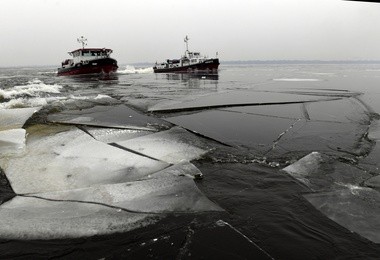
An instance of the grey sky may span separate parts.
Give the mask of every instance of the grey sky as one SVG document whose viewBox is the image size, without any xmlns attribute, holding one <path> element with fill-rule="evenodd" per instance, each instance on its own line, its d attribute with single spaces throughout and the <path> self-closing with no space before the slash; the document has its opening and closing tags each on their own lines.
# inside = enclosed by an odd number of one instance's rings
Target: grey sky
<svg viewBox="0 0 380 260">
<path fill-rule="evenodd" d="M 121 64 L 147 61 L 152 62 L 179 57 L 185 49 L 183 39 L 188 34 L 190 49 L 212 56 L 218 51 L 220 60 L 314 59 L 331 60 L 365 59 L 380 60 L 380 4 L 334 0 L 237 0 L 233 1 L 215 0 L 0 0 L 0 66 L 35 65 L 59 65 L 62 60 L 68 58 L 67 52 L 80 47 L 76 39 L 83 34 L 88 40 L 88 47 L 107 47 L 114 50 L 113 56 Z"/>
</svg>

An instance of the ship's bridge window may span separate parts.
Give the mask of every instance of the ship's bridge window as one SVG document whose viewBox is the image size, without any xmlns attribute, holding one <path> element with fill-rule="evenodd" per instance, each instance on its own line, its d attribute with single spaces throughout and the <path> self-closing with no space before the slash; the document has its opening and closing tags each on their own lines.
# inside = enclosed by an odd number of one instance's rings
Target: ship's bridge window
<svg viewBox="0 0 380 260">
<path fill-rule="evenodd" d="M 196 59 L 191 59 L 191 62 L 196 62 L 198 60 Z"/>
<path fill-rule="evenodd" d="M 82 51 L 84 57 L 85 56 L 91 56 L 91 55 L 90 51 Z"/>
</svg>

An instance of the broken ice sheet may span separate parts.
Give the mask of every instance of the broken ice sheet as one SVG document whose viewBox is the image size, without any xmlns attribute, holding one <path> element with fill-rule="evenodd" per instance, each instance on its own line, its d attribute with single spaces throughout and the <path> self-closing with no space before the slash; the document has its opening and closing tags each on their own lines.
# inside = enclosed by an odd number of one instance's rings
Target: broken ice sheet
<svg viewBox="0 0 380 260">
<path fill-rule="evenodd" d="M 295 119 L 280 118 L 276 118 L 245 113 L 238 113 L 220 110 L 209 110 L 188 115 L 184 115 L 166 118 L 167 121 L 181 126 L 185 128 L 226 144 L 236 146 L 244 147 L 255 150 L 260 153 L 268 151 L 276 139 L 284 132 L 297 122 Z"/>
<path fill-rule="evenodd" d="M 305 107 L 304 109 L 305 104 L 288 104 L 284 105 L 268 105 L 252 106 L 238 107 L 224 108 L 219 110 L 234 112 L 245 114 L 259 115 L 264 116 L 269 116 L 277 118 L 284 118 L 293 119 L 306 118 L 305 111 L 304 113 Z"/>
<path fill-rule="evenodd" d="M 64 111 L 56 114 L 52 114 L 47 117 L 50 122 L 83 125 L 98 126 L 114 128 L 137 129 L 150 131 L 151 130 L 155 131 L 154 125 L 160 128 L 169 128 L 170 124 L 162 120 L 142 114 L 124 105 L 119 105 L 115 106 L 98 106 L 88 109 Z"/>
<path fill-rule="evenodd" d="M 14 154 L 16 154 L 22 152 L 25 147 L 25 137 L 26 133 L 25 129 L 12 129 L 8 130 L 0 131 L 0 157 L 7 156 Z"/>
<path fill-rule="evenodd" d="M 267 105 L 272 104 L 301 103 L 322 100 L 331 100 L 336 98 L 327 96 L 303 95 L 292 94 L 261 91 L 235 91 L 231 92 L 227 92 L 203 96 L 198 96 L 176 101 L 162 102 L 149 108 L 148 111 L 155 112 L 164 112 L 187 111 L 205 109 L 226 107 L 239 106 Z"/>
<path fill-rule="evenodd" d="M 304 196 L 310 203 L 329 218 L 348 229 L 355 232 L 368 239 L 376 243 L 380 243 L 380 193 L 369 188 L 363 188 L 355 186 L 347 186 L 347 188 L 345 189 L 322 193 L 310 194 Z"/>
<path fill-rule="evenodd" d="M 284 168 L 283 171 L 284 171 L 304 184 L 314 191 L 325 191 L 340 188 L 344 185 L 358 185 L 367 179 L 371 177 L 371 175 L 351 165 L 340 162 L 323 154 L 317 152 L 313 152 L 304 157 L 292 164 Z"/>
<path fill-rule="evenodd" d="M 34 193 L 72 189 L 101 184 L 124 182 L 138 179 L 167 167 L 169 164 L 159 161 L 150 159 L 106 144 L 95 140 L 89 135 L 77 129 L 67 131 L 67 128 L 62 128 L 66 131 L 59 132 L 59 126 L 56 134 L 41 135 L 40 132 L 50 132 L 46 129 L 55 128 L 50 126 L 46 126 L 44 131 L 42 126 L 39 131 L 32 131 L 28 137 L 25 153 L 17 157 L 7 158 L 1 158 L 0 164 L 9 180 L 14 191 L 19 194 Z"/>
<path fill-rule="evenodd" d="M 29 196 L 18 196 L 0 206 L 0 237 L 10 239 L 44 239 L 65 238 L 97 235 L 128 231 L 150 223 L 154 220 L 165 216 L 157 213 L 181 213 L 219 211 L 224 210 L 206 198 L 203 193 L 199 190 L 192 179 L 182 175 L 196 175 L 199 171 L 193 164 L 181 164 L 172 166 L 159 172 L 152 177 L 147 177 L 143 180 L 123 183 L 100 185 L 88 188 L 33 194 Z M 148 213 L 156 213 L 151 215 Z"/>
<path fill-rule="evenodd" d="M 189 161 L 197 159 L 209 151 L 212 147 L 200 137 L 197 136 L 179 127 L 174 127 L 168 130 L 120 142 L 117 142 L 117 145 L 127 148 L 156 159 L 164 161 L 168 163 L 178 163 L 182 161 Z"/>
<path fill-rule="evenodd" d="M 367 154 L 370 150 L 372 145 L 365 137 L 368 126 L 364 124 L 354 123 L 343 123 L 320 121 L 316 121 L 300 120 L 279 139 L 276 146 L 270 152 L 265 155 L 269 158 L 283 158 L 287 156 L 291 156 L 292 153 L 296 153 L 304 155 L 314 151 L 317 151 L 336 156 L 353 157 Z"/>
<path fill-rule="evenodd" d="M 30 108 L 22 108 L 4 109 L 0 109 L 0 130 L 4 130 L 21 128 L 25 123 L 33 114 L 41 109 L 41 107 L 32 107 Z"/>
<path fill-rule="evenodd" d="M 369 122 L 368 112 L 364 106 L 357 100 L 353 98 L 346 98 L 338 100 L 319 102 L 312 102 L 305 104 L 311 121 L 328 121 L 346 123 L 354 122 L 357 123 L 364 123 Z"/>
<path fill-rule="evenodd" d="M 157 178 L 146 179 L 137 181 L 123 183 L 103 185 L 80 189 L 56 192 L 33 194 L 39 198 L 44 198 L 49 200 L 78 201 L 104 204 L 114 207 L 120 208 L 124 210 L 136 213 L 181 213 L 208 211 L 222 211 L 221 208 L 206 198 L 200 190 L 196 186 L 194 180 L 185 176 L 178 176 L 174 174 L 170 174 Z"/>
<path fill-rule="evenodd" d="M 123 141 L 150 134 L 153 132 L 149 131 L 138 130 L 128 129 L 120 129 L 106 128 L 84 127 L 88 133 L 92 135 L 96 140 L 106 143 L 114 143 L 119 141 Z"/>
<path fill-rule="evenodd" d="M 103 205 L 79 202 L 57 201 L 52 201 L 36 198 L 18 196 L 0 206 L 0 237 L 4 239 L 55 239 L 85 237 L 99 235 L 112 234 L 118 232 L 125 232 L 151 224 L 158 220 L 160 216 L 156 215 L 138 214 L 125 211 Z"/>
</svg>

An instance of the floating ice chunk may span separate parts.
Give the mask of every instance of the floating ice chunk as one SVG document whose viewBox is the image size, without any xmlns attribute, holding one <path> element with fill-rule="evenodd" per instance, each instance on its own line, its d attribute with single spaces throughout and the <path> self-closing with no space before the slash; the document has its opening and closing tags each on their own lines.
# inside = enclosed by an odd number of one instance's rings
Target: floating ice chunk
<svg viewBox="0 0 380 260">
<path fill-rule="evenodd" d="M 320 166 L 323 161 L 322 155 L 320 153 L 316 152 L 312 152 L 299 160 L 296 162 L 284 168 L 283 170 L 306 185 L 307 186 L 311 185 L 310 184 L 308 178 L 314 172 L 318 171 L 318 170 Z"/>
<path fill-rule="evenodd" d="M 187 115 L 183 115 L 167 118 L 165 119 L 172 123 L 193 131 L 228 145 L 246 147 L 257 150 L 259 152 L 265 152 L 272 147 L 273 142 L 283 133 L 297 121 L 293 119 L 281 118 L 275 118 L 264 116 L 242 113 L 238 113 L 221 110 L 209 110 Z"/>
<path fill-rule="evenodd" d="M 55 239 L 85 237 L 110 234 L 118 232 L 125 232 L 151 224 L 158 220 L 161 217 L 157 215 L 137 214 L 120 210 L 103 205 L 87 203 L 62 201 L 50 201 L 43 199 L 28 197 L 20 197 L 18 196 L 0 206 L 0 237 L 3 239 Z"/>
<path fill-rule="evenodd" d="M 0 156 L 6 156 L 19 153 L 23 151 L 25 147 L 25 140 L 26 130 L 24 129 L 12 129 L 8 130 L 0 131 Z"/>
<path fill-rule="evenodd" d="M 369 121 L 368 112 L 364 106 L 359 102 L 355 99 L 349 98 L 343 98 L 345 99 L 331 101 L 319 102 L 315 102 L 307 103 L 306 107 L 311 120 L 318 121 L 328 121 L 335 122 L 348 123 L 352 122 L 361 124 Z"/>
<path fill-rule="evenodd" d="M 11 129 L 21 128 L 25 123 L 33 114 L 41 109 L 41 107 L 34 107 L 30 108 L 24 108 L 4 109 L 0 109 L 0 130 L 4 130 Z"/>
<path fill-rule="evenodd" d="M 52 135 L 41 136 L 38 131 L 29 135 L 27 141 L 26 151 L 23 155 L 16 158 L 4 159 L 0 160 L 0 164 L 8 178 L 14 191 L 19 194 L 34 193 L 72 189 L 102 184 L 124 182 L 139 179 L 154 172 L 158 171 L 168 166 L 168 164 L 131 153 L 95 140 L 89 135 L 79 130 L 71 130 Z"/>
<path fill-rule="evenodd" d="M 65 191 L 47 193 L 33 194 L 36 196 L 50 200 L 67 201 L 77 201 L 104 204 L 134 213 L 166 213 L 181 212 L 222 211 L 221 208 L 206 198 L 202 192 L 197 187 L 192 179 L 184 176 L 178 176 L 174 174 L 168 174 L 164 176 L 157 178 L 146 179 L 132 182 L 104 185 L 94 187 Z"/>
<path fill-rule="evenodd" d="M 318 152 L 314 152 L 307 155 L 296 162 L 284 168 L 283 170 L 310 188 L 315 191 L 323 191 L 335 189 L 345 185 L 357 185 L 368 179 L 371 175 L 348 164 L 342 163 Z"/>
<path fill-rule="evenodd" d="M 123 141 L 131 139 L 149 134 L 151 134 L 151 131 L 136 130 L 128 129 L 119 129 L 105 128 L 101 128 L 87 127 L 86 130 L 97 140 L 106 143 L 114 143 L 119 141 Z"/>
<path fill-rule="evenodd" d="M 374 190 L 367 188 L 362 188 L 355 186 L 355 187 L 323 193 L 305 195 L 305 198 L 319 210 L 332 220 L 352 231 L 353 231 L 376 243 L 380 243 L 380 209 L 379 205 L 380 201 L 380 193 Z"/>
<path fill-rule="evenodd" d="M 211 147 L 205 142 L 202 139 L 179 127 L 173 127 L 172 129 L 165 131 L 132 139 L 125 141 L 117 142 L 117 144 L 128 149 L 133 150 L 148 156 L 170 163 L 178 163 L 184 161 L 189 161 L 197 159 L 206 153 Z"/>
<path fill-rule="evenodd" d="M 114 128 L 136 129 L 143 130 L 156 130 L 152 125 L 156 125 L 161 128 L 161 127 L 168 128 L 170 124 L 162 120 L 142 114 L 124 105 L 119 105 L 117 106 L 97 106 L 89 109 L 71 110 L 49 115 L 47 119 L 51 122 L 70 124 L 80 124 L 94 126 L 98 126 Z"/>
<path fill-rule="evenodd" d="M 181 175 L 185 173 L 192 176 L 200 171 L 192 164 L 182 164 L 173 166 L 159 172 L 152 177 L 137 181 L 124 183 L 101 185 L 87 188 L 34 194 L 30 196 L 18 196 L 0 206 L 0 238 L 13 239 L 50 239 L 89 236 L 128 231 L 151 223 L 164 215 L 156 215 L 160 213 L 183 213 L 209 211 L 224 211 L 221 208 L 206 198 L 203 193 L 199 190 L 192 179 Z M 155 213 L 155 215 L 148 214 Z"/>
</svg>

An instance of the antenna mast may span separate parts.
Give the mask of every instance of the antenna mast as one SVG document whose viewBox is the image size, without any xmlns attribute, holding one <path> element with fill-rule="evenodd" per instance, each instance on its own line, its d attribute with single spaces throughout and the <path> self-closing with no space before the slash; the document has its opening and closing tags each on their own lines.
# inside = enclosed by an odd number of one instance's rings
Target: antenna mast
<svg viewBox="0 0 380 260">
<path fill-rule="evenodd" d="M 189 39 L 187 35 L 186 36 L 184 39 L 185 44 L 186 42 L 186 49 L 185 54 L 189 52 L 188 49 L 188 41 Z"/>
<path fill-rule="evenodd" d="M 84 38 L 84 36 L 79 37 L 81 38 L 77 38 L 77 41 L 82 44 L 82 48 L 83 50 L 86 45 L 87 47 L 87 40 L 88 39 Z"/>
</svg>

